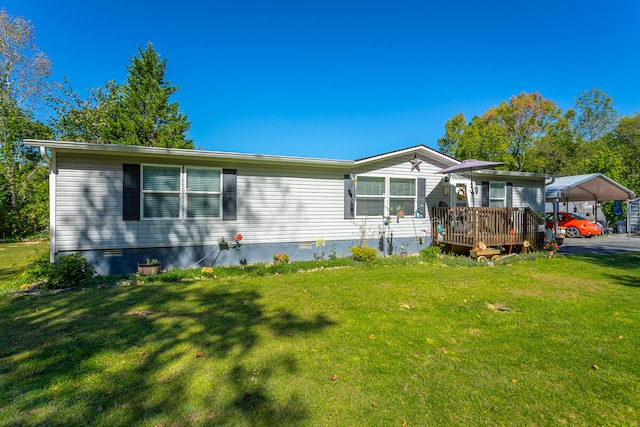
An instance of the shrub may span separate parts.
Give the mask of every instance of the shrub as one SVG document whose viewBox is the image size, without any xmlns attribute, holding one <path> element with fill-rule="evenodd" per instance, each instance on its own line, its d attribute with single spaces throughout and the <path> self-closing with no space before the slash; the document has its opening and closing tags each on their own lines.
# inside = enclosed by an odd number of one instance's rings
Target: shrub
<svg viewBox="0 0 640 427">
<path fill-rule="evenodd" d="M 377 253 L 376 249 L 364 246 L 355 246 L 348 249 L 352 253 L 354 261 L 366 262 L 370 262 L 374 261 L 377 257 Z"/>
<path fill-rule="evenodd" d="M 23 284 L 27 284 L 40 283 L 41 289 L 59 289 L 77 286 L 83 280 L 89 279 L 95 275 L 95 269 L 89 263 L 86 258 L 77 253 L 61 257 L 54 263 L 49 263 L 49 253 L 40 256 L 27 267 L 22 275 L 17 279 Z"/>
<path fill-rule="evenodd" d="M 51 264 L 52 268 L 47 283 L 46 288 L 60 289 L 77 286 L 82 281 L 90 278 L 94 276 L 96 272 L 93 266 L 91 266 L 86 258 L 77 253 L 68 255 L 62 256 L 53 264 Z"/>
<path fill-rule="evenodd" d="M 441 248 L 438 246 L 429 246 L 420 250 L 420 254 L 422 258 L 429 259 L 435 259 L 441 256 L 442 254 Z"/>
</svg>

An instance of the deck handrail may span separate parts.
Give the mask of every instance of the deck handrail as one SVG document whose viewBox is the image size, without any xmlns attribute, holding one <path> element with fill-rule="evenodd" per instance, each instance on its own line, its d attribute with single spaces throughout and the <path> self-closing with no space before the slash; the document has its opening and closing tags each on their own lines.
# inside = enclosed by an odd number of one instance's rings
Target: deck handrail
<svg viewBox="0 0 640 427">
<path fill-rule="evenodd" d="M 488 246 L 511 246 L 524 245 L 527 241 L 533 249 L 542 250 L 543 237 L 538 228 L 545 222 L 531 208 L 501 208 L 479 207 L 437 207 L 432 209 L 432 244 L 436 245 L 440 243 L 472 247 L 483 241 Z"/>
</svg>

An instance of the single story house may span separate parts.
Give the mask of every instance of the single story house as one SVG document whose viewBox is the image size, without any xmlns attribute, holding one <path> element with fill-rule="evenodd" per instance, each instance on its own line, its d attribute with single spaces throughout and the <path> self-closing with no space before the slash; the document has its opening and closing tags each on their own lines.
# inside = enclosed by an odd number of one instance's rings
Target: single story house
<svg viewBox="0 0 640 427">
<path fill-rule="evenodd" d="M 58 141 L 24 140 L 25 145 L 38 147 L 50 167 L 50 218 L 51 258 L 78 252 L 87 258 L 100 274 L 129 273 L 135 271 L 137 263 L 153 258 L 162 261 L 164 268 L 227 265 L 273 261 L 274 253 L 287 253 L 292 260 L 311 260 L 317 257 L 346 256 L 350 247 L 363 243 L 379 249 L 382 253 L 416 252 L 431 243 L 431 207 L 466 205 L 469 200 L 468 192 L 463 199 L 458 189 L 479 187 L 474 193 L 476 205 L 531 207 L 535 211 L 543 211 L 545 175 L 495 171 L 473 172 L 474 182 L 462 175 L 443 176 L 437 171 L 461 162 L 430 148 L 421 145 L 353 161 L 326 159 Z"/>
</svg>

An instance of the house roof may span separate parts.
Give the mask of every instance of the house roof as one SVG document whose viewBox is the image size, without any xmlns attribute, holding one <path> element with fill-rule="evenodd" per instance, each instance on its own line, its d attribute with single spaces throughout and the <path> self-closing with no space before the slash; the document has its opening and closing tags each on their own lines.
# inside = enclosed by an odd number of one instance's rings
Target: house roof
<svg viewBox="0 0 640 427">
<path fill-rule="evenodd" d="M 418 155 L 432 159 L 447 166 L 460 163 L 459 161 L 424 145 L 419 145 L 403 149 L 355 160 L 344 160 L 320 158 L 252 154 L 188 149 L 163 148 L 113 144 L 101 144 L 81 142 L 25 139 L 25 145 L 79 153 L 98 152 L 102 155 L 143 155 L 147 157 L 162 158 L 212 158 L 224 160 L 232 160 L 238 163 L 258 163 L 303 164 L 319 166 L 350 168 L 357 166 L 365 165 L 387 159 L 409 155 Z"/>
<path fill-rule="evenodd" d="M 623 200 L 632 199 L 636 197 L 635 193 L 608 177 L 600 173 L 580 175 L 555 178 L 554 182 L 550 184 L 546 187 L 546 200 L 550 202 L 555 200 L 564 201 L 588 201 Z"/>
<path fill-rule="evenodd" d="M 452 165 L 459 164 L 460 161 L 443 153 L 423 145 L 417 145 L 407 148 L 393 151 L 363 158 L 355 160 L 355 165 L 363 165 L 390 158 L 403 156 L 410 154 L 420 155 L 437 160 L 446 165 Z"/>
<path fill-rule="evenodd" d="M 354 161 L 288 156 L 266 155 L 186 149 L 150 147 L 114 144 L 102 144 L 79 142 L 44 140 L 24 139 L 24 144 L 28 146 L 60 150 L 79 153 L 97 152 L 103 155 L 141 155 L 154 158 L 203 158 L 227 160 L 232 160 L 238 163 L 276 163 L 316 165 L 340 167 L 350 167 L 354 166 Z"/>
<path fill-rule="evenodd" d="M 551 178 L 553 177 L 553 175 L 547 174 L 534 173 L 526 172 L 512 171 L 496 170 L 487 169 L 483 170 L 475 171 L 473 173 L 474 177 L 479 178 L 501 177 L 508 178 L 517 178 L 525 180 L 541 180 Z"/>
</svg>

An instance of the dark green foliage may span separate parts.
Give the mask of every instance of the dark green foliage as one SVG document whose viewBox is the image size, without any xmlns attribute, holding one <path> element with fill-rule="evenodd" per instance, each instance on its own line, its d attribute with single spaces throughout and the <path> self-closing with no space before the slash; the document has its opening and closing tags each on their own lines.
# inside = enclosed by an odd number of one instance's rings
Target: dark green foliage
<svg viewBox="0 0 640 427">
<path fill-rule="evenodd" d="M 440 247 L 438 246 L 429 246 L 420 250 L 420 256 L 425 259 L 430 260 L 436 259 L 441 256 L 442 256 L 442 252 Z"/>
<path fill-rule="evenodd" d="M 89 263 L 86 258 L 77 253 L 60 257 L 55 263 L 50 263 L 48 253 L 42 255 L 29 265 L 23 274 L 17 279 L 22 283 L 40 283 L 40 289 L 63 289 L 77 286 L 84 280 L 92 278 L 95 274 L 95 269 Z"/>
<path fill-rule="evenodd" d="M 377 257 L 377 253 L 376 249 L 368 247 L 362 246 L 355 246 L 348 249 L 353 254 L 353 260 L 361 262 L 370 262 L 374 261 Z"/>
<path fill-rule="evenodd" d="M 129 72 L 125 84 L 121 86 L 115 98 L 114 107 L 110 112 L 104 132 L 106 141 L 117 144 L 180 148 L 193 148 L 193 141 L 186 136 L 190 126 L 187 116 L 179 112 L 179 103 L 171 103 L 169 99 L 179 88 L 170 84 L 165 78 L 167 59 L 161 60 L 159 55 L 154 49 L 150 42 L 145 50 L 139 49 L 139 57 L 132 58 L 131 63 L 127 68 Z"/>
</svg>

